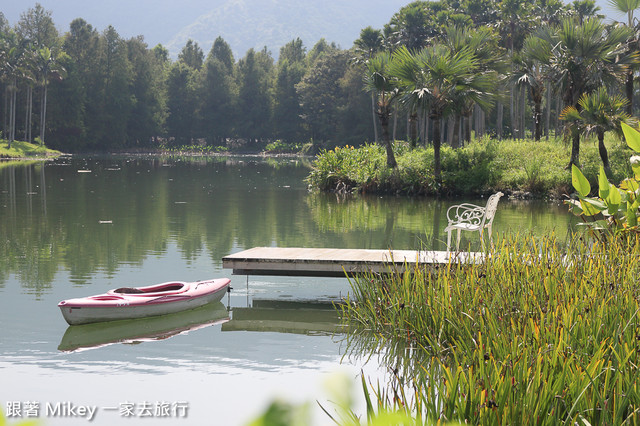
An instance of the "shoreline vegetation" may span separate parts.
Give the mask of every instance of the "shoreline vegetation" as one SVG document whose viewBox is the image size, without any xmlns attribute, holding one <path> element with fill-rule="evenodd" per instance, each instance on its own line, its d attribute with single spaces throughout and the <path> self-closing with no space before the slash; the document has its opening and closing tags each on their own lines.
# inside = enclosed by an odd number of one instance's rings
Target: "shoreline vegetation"
<svg viewBox="0 0 640 426">
<path fill-rule="evenodd" d="M 64 154 L 59 151 L 47 148 L 48 147 L 35 143 L 31 143 L 15 140 L 12 142 L 10 148 L 7 140 L 0 140 L 0 160 L 30 160 L 42 158 L 43 159 L 54 158 Z"/>
<path fill-rule="evenodd" d="M 577 237 L 568 243 L 549 236 L 539 239 L 517 236 L 503 238 L 484 263 L 468 265 L 451 264 L 436 271 L 418 267 L 410 274 L 384 277 L 372 274 L 352 281 L 352 299 L 340 307 L 344 321 L 361 329 L 347 338 L 350 350 L 360 354 L 384 353 L 388 365 L 395 366 L 395 379 L 385 388 L 366 390 L 366 398 L 376 401 L 378 411 L 400 411 L 415 419 L 417 424 L 455 421 L 467 424 L 636 424 L 640 404 L 637 357 L 639 333 L 638 316 L 640 309 L 638 290 L 640 239 L 636 232 L 598 242 Z"/>
<path fill-rule="evenodd" d="M 109 154 L 132 154 L 214 156 L 237 155 L 310 158 L 311 168 L 307 181 L 310 189 L 323 192 L 418 196 L 483 196 L 500 191 L 514 198 L 558 199 L 571 194 L 571 170 L 566 166 L 571 148 L 570 144 L 557 137 L 538 141 L 533 140 L 497 139 L 484 136 L 460 148 L 442 147 L 442 184 L 438 187 L 433 170 L 434 148 L 421 146 L 413 147 L 406 141 L 393 141 L 399 167 L 393 169 L 387 168 L 385 148 L 378 144 L 366 143 L 358 147 L 349 146 L 321 149 L 311 144 L 290 144 L 277 141 L 257 149 L 249 150 L 242 146 L 236 147 L 201 145 L 169 146 L 160 145 L 156 148 L 124 149 Z M 65 154 L 36 144 L 14 141 L 9 151 L 6 141 L 0 141 L 0 160 L 27 160 L 38 158 L 52 158 Z M 622 140 L 608 134 L 605 140 L 611 163 L 611 181 L 619 182 L 631 172 L 628 160 L 632 152 Z M 582 152 L 582 169 L 591 182 L 593 187 L 597 187 L 598 169 L 601 163 L 596 139 L 584 141 Z"/>
<path fill-rule="evenodd" d="M 387 167 L 385 149 L 379 145 L 368 144 L 360 147 L 345 147 L 322 151 L 315 160 L 308 181 L 311 188 L 323 191 L 345 193 L 351 192 L 381 194 L 443 196 L 479 196 L 501 191 L 508 195 L 519 198 L 560 198 L 573 192 L 571 185 L 571 171 L 567 166 L 571 146 L 559 138 L 537 141 L 532 140 L 494 139 L 486 137 L 475 139 L 464 147 L 454 149 L 448 146 L 441 147 L 442 169 L 442 184 L 437 184 L 433 168 L 433 147 L 421 147 L 413 148 L 406 142 L 395 141 L 394 146 L 398 166 L 394 169 Z M 610 153 L 611 181 L 619 182 L 630 173 L 629 157 L 633 154 L 622 141 L 612 136 L 605 139 L 605 143 Z M 601 162 L 596 141 L 582 144 L 581 167 L 597 188 L 598 170 Z"/>
</svg>

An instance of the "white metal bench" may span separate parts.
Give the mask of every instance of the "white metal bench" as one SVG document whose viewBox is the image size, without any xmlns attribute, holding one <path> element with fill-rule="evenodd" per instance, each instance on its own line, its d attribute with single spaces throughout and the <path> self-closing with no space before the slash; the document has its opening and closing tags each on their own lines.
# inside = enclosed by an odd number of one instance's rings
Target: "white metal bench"
<svg viewBox="0 0 640 426">
<path fill-rule="evenodd" d="M 484 244 L 483 233 L 486 228 L 488 231 L 488 239 L 493 246 L 491 238 L 492 224 L 500 197 L 504 195 L 501 191 L 490 196 L 485 207 L 478 206 L 470 203 L 465 203 L 451 206 L 447 211 L 448 226 L 444 230 L 448 233 L 447 242 L 447 251 L 450 251 L 451 245 L 451 234 L 453 230 L 457 230 L 457 236 L 456 251 L 458 251 L 461 237 L 461 231 L 479 231 L 482 247 L 484 250 Z"/>
</svg>

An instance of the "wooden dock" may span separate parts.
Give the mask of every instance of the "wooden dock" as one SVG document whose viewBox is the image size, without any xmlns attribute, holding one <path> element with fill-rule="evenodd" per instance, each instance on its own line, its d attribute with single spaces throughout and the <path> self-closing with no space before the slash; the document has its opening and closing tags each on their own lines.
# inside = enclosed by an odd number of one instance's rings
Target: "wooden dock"
<svg viewBox="0 0 640 426">
<path fill-rule="evenodd" d="M 418 251 L 414 250 L 337 249 L 331 248 L 298 248 L 256 247 L 223 257 L 223 268 L 232 269 L 234 275 L 263 275 L 340 277 L 351 276 L 369 272 L 384 274 L 393 271 L 404 272 L 407 267 L 410 271 L 416 264 L 425 265 L 440 265 L 452 262 L 461 263 L 474 263 L 482 260 L 484 254 L 475 252 Z"/>
</svg>

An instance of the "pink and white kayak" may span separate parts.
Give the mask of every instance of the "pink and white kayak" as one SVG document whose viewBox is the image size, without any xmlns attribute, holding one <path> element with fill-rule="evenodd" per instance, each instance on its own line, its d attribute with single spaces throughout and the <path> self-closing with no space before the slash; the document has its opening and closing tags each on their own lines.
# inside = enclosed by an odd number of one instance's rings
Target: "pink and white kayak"
<svg viewBox="0 0 640 426">
<path fill-rule="evenodd" d="M 151 286 L 131 288 L 127 287 L 110 290 L 106 293 L 98 295 L 61 301 L 58 305 L 66 321 L 71 325 L 147 317 L 168 314 L 199 307 L 212 302 L 220 300 L 229 289 L 230 280 L 225 278 L 192 282 L 168 282 Z"/>
</svg>

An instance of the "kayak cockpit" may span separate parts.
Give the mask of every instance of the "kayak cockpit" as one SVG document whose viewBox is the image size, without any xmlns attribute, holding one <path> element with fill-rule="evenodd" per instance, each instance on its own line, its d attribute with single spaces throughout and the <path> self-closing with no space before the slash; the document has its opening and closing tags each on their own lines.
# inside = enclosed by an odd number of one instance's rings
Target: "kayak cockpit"
<svg viewBox="0 0 640 426">
<path fill-rule="evenodd" d="M 123 287 L 111 290 L 106 294 L 116 295 L 147 296 L 154 295 L 152 296 L 178 294 L 189 290 L 189 284 L 182 282 L 170 282 L 146 287 Z"/>
</svg>

